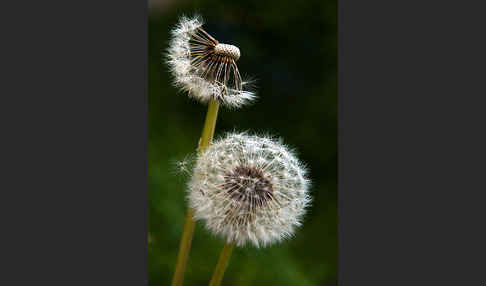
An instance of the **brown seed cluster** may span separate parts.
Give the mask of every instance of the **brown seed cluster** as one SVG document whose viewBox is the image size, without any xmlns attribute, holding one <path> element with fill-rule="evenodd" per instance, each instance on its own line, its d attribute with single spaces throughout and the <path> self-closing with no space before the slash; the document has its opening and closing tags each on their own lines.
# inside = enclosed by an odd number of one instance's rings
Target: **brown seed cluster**
<svg viewBox="0 0 486 286">
<path fill-rule="evenodd" d="M 239 58 L 240 52 L 238 48 L 234 46 L 220 43 L 205 31 L 201 28 L 198 28 L 189 41 L 191 54 L 191 63 L 196 69 L 196 73 L 203 78 L 209 81 L 219 83 L 226 87 L 232 88 L 238 90 L 242 90 L 242 79 L 237 67 L 236 62 Z"/>
<path fill-rule="evenodd" d="M 269 179 L 265 177 L 263 171 L 253 167 L 239 166 L 234 168 L 231 173 L 226 174 L 224 183 L 222 187 L 224 190 L 230 194 L 232 199 L 238 202 L 247 204 L 249 208 L 260 207 L 267 204 L 269 200 L 273 200 L 273 187 Z"/>
</svg>

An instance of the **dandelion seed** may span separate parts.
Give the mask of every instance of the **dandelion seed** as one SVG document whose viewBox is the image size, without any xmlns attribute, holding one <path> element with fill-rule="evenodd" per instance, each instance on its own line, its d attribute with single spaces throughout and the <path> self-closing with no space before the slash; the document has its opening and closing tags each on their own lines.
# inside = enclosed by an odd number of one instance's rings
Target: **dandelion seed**
<svg viewBox="0 0 486 286">
<path fill-rule="evenodd" d="M 239 72 L 236 62 L 240 57 L 240 52 L 239 48 L 233 45 L 220 43 L 202 28 L 203 22 L 201 18 L 197 16 L 193 18 L 181 17 L 179 23 L 172 31 L 172 36 L 167 55 L 167 61 L 175 78 L 175 85 L 188 92 L 188 94 L 202 102 L 207 102 L 212 98 L 229 107 L 239 107 L 252 101 L 255 97 L 254 93 L 247 90 L 249 82 L 243 80 Z"/>
<path fill-rule="evenodd" d="M 269 137 L 261 137 L 240 133 L 231 133 L 216 141 L 203 153 L 199 157 L 196 162 L 193 175 L 188 186 L 188 199 L 190 207 L 194 209 L 196 219 L 204 220 L 207 228 L 212 232 L 223 237 L 227 243 L 235 243 L 240 246 L 250 242 L 256 246 L 272 244 L 293 235 L 296 227 L 300 225 L 307 206 L 310 204 L 311 199 L 308 193 L 310 182 L 305 176 L 306 172 L 305 168 L 285 146 Z M 226 160 L 229 152 L 234 159 L 231 163 Z M 293 177 L 289 174 L 301 174 Z"/>
<path fill-rule="evenodd" d="M 193 156 L 194 155 L 187 155 L 183 160 L 179 161 L 176 162 L 176 166 L 179 173 L 184 174 L 189 174 L 195 159 Z"/>
</svg>

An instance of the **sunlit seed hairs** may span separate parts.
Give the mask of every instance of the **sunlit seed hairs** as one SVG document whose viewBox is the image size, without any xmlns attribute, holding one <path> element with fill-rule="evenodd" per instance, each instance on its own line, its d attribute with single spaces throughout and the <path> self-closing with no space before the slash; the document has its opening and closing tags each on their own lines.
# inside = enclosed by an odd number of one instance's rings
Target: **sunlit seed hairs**
<svg viewBox="0 0 486 286">
<path fill-rule="evenodd" d="M 308 193 L 310 182 L 306 177 L 306 170 L 302 164 L 288 148 L 271 137 L 263 137 L 241 133 L 229 133 L 225 137 L 215 141 L 208 149 L 197 158 L 188 188 L 188 199 L 190 207 L 194 209 L 195 219 L 203 220 L 207 228 L 213 233 L 222 237 L 229 243 L 235 243 L 240 246 L 251 243 L 258 247 L 271 244 L 293 235 L 296 227 L 300 225 L 307 206 L 310 204 L 311 199 Z"/>
<path fill-rule="evenodd" d="M 208 102 L 211 97 L 217 100 L 222 104 L 228 107 L 239 107 L 252 101 L 256 97 L 253 93 L 247 90 L 248 82 L 243 80 L 239 72 L 236 62 L 240 56 L 240 51 L 238 47 L 231 45 L 220 43 L 202 28 L 203 22 L 201 17 L 188 18 L 183 15 L 173 30 L 167 54 L 167 62 L 174 76 L 175 85 L 188 92 L 189 96 L 193 97 L 202 102 Z"/>
</svg>

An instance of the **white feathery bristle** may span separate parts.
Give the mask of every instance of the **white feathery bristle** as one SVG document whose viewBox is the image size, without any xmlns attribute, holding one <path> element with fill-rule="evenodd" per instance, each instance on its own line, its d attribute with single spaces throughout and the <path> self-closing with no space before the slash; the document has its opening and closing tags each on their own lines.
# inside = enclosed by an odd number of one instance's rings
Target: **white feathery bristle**
<svg viewBox="0 0 486 286">
<path fill-rule="evenodd" d="M 213 233 L 222 237 L 229 243 L 234 243 L 240 246 L 250 243 L 258 247 L 272 244 L 292 236 L 295 230 L 301 223 L 304 214 L 311 201 L 309 193 L 310 182 L 306 177 L 306 170 L 302 163 L 298 161 L 293 152 L 284 145 L 270 137 L 263 137 L 241 133 L 229 133 L 223 138 L 216 141 L 198 157 L 188 187 L 188 201 L 190 206 L 194 211 L 194 219 L 203 220 L 207 228 Z"/>
<path fill-rule="evenodd" d="M 174 78 L 174 85 L 181 89 L 182 91 L 187 92 L 190 97 L 194 98 L 203 103 L 207 103 L 212 98 L 218 101 L 225 106 L 231 108 L 238 108 L 252 102 L 256 97 L 254 93 L 247 90 L 249 82 L 241 81 L 241 88 L 235 88 L 217 81 L 211 81 L 201 76 L 201 69 L 197 67 L 191 59 L 191 38 L 198 34 L 198 29 L 202 27 L 203 21 L 200 16 L 190 17 L 182 16 L 177 24 L 171 32 L 171 37 L 166 55 L 166 61 Z M 236 59 L 239 58 L 240 52 L 237 47 L 230 45 L 220 44 L 218 50 L 232 56 Z"/>
</svg>

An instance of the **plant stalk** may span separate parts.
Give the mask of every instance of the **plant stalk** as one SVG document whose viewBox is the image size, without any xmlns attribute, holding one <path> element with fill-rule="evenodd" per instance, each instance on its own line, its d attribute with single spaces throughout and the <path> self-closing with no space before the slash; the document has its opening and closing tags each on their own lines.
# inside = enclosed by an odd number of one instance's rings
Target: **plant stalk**
<svg viewBox="0 0 486 286">
<path fill-rule="evenodd" d="M 186 215 L 183 233 L 180 244 L 177 262 L 171 286 L 180 286 L 183 284 L 184 276 L 191 247 L 192 240 L 195 227 L 195 222 L 193 218 L 193 210 L 189 208 Z M 209 104 L 204 125 L 198 148 L 198 152 L 201 153 L 209 146 L 213 138 L 219 109 L 219 103 L 211 98 Z"/>
<path fill-rule="evenodd" d="M 202 135 L 200 141 L 198 151 L 199 149 L 199 153 L 203 152 L 210 144 L 213 138 L 218 114 L 219 106 L 219 102 L 211 98 L 209 104 L 205 122 L 203 129 Z"/>
<path fill-rule="evenodd" d="M 228 265 L 232 252 L 233 248 L 233 244 L 228 244 L 226 242 L 222 250 L 217 264 L 210 282 L 208 286 L 220 286 L 221 282 L 223 279 L 224 273 Z"/>
</svg>

